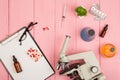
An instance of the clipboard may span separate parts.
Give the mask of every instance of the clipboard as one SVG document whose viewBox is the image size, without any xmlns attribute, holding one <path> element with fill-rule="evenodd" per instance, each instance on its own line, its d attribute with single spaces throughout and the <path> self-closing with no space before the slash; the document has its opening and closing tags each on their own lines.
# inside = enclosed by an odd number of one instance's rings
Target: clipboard
<svg viewBox="0 0 120 80">
<path fill-rule="evenodd" d="M 55 73 L 55 72 L 47 59 L 42 51 L 29 31 L 28 29 L 27 31 L 27 27 L 24 27 L 22 28 L 9 37 L 0 42 L 0 59 L 6 69 L 10 75 L 12 79 L 13 80 L 44 80 L 48 78 Z M 13 60 L 12 56 L 15 55 L 21 66 L 22 70 L 22 72 L 18 73 L 16 73 Z M 37 61 L 34 60 L 36 59 L 31 58 L 29 54 L 28 56 L 28 53 L 30 49 L 35 50 L 37 51 L 39 55 L 41 55 Z M 22 40 L 20 40 L 22 36 L 22 39 L 24 36 L 24 39 Z"/>
</svg>

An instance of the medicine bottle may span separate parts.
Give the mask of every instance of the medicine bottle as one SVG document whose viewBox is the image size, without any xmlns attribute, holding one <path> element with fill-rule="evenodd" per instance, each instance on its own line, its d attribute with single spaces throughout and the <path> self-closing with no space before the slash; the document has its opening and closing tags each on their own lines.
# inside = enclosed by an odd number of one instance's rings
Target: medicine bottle
<svg viewBox="0 0 120 80">
<path fill-rule="evenodd" d="M 17 60 L 15 56 L 13 56 L 14 66 L 17 73 L 22 72 L 22 69 L 19 62 Z"/>
</svg>

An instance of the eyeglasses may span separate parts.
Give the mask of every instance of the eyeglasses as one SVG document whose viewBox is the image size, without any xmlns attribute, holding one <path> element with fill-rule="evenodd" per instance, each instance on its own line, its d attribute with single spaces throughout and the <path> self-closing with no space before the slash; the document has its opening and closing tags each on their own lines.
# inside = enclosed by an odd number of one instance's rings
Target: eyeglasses
<svg viewBox="0 0 120 80">
<path fill-rule="evenodd" d="M 26 32 L 30 32 L 28 31 L 32 30 L 33 27 L 32 26 L 37 24 L 37 22 L 33 23 L 32 21 L 25 30 L 21 36 L 19 40 L 21 46 L 22 44 L 22 40 L 23 42 L 26 38 L 27 37 Z"/>
</svg>

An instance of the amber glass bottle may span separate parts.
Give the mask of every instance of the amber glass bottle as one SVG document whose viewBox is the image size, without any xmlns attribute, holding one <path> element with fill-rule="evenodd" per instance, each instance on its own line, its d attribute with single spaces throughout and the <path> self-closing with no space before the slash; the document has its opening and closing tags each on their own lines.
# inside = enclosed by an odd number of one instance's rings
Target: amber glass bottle
<svg viewBox="0 0 120 80">
<path fill-rule="evenodd" d="M 22 72 L 22 69 L 19 62 L 17 60 L 15 56 L 13 56 L 14 66 L 17 73 Z"/>
<path fill-rule="evenodd" d="M 108 24 L 106 24 L 106 25 L 102 31 L 100 35 L 100 37 L 104 38 L 105 35 L 107 30 L 108 30 Z"/>
</svg>

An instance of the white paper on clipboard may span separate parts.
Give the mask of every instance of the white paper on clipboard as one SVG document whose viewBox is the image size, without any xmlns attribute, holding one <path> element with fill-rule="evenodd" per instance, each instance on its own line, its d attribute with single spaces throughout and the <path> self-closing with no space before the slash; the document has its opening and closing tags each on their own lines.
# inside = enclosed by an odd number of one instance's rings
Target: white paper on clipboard
<svg viewBox="0 0 120 80">
<path fill-rule="evenodd" d="M 26 32 L 26 37 L 24 41 L 22 41 L 22 45 L 21 46 L 19 40 L 21 36 L 25 30 L 26 29 L 25 27 L 21 29 L 11 36 L 4 40 L 0 43 L 0 59 L 5 67 L 7 71 L 8 71 L 11 76 L 13 80 L 44 80 L 48 78 L 49 77 L 54 74 L 54 70 L 53 69 L 49 63 L 45 56 L 35 41 L 32 36 L 29 32 L 30 31 Z M 39 54 L 43 56 L 42 57 L 41 56 L 37 62 L 36 62 L 30 58 L 30 57 L 27 53 L 27 52 L 30 48 L 38 50 Z M 13 58 L 12 57 L 14 54 L 15 56 L 19 62 L 23 71 L 19 73 L 16 73 L 14 66 Z"/>
</svg>

